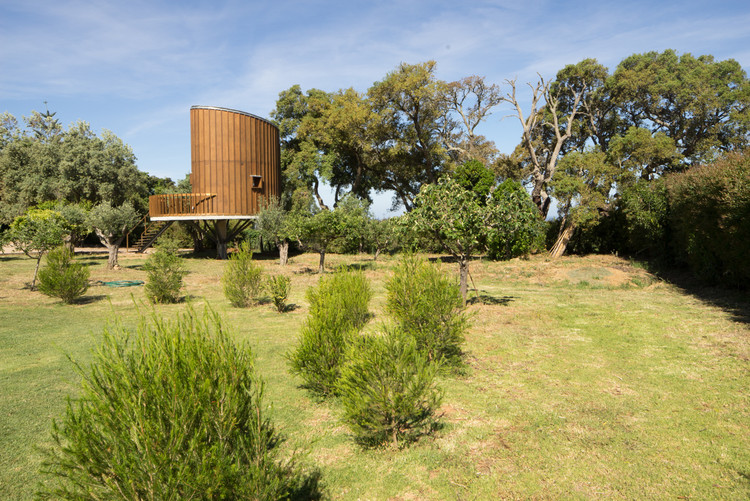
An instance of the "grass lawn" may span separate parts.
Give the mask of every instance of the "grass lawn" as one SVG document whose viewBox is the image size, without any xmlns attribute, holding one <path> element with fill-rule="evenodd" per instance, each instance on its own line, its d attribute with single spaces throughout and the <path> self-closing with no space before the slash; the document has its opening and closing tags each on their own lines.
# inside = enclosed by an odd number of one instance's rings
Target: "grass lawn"
<svg viewBox="0 0 750 501">
<path fill-rule="evenodd" d="M 267 400 L 274 421 L 287 437 L 286 450 L 298 450 L 304 464 L 320 468 L 326 496 L 336 499 L 745 499 L 750 497 L 750 307 L 746 296 L 709 289 L 683 288 L 660 280 L 639 267 L 613 256 L 568 257 L 550 263 L 542 257 L 499 263 L 475 260 L 470 267 L 477 296 L 469 307 L 474 320 L 465 345 L 468 367 L 465 375 L 442 377 L 445 393 L 441 431 L 405 450 L 360 450 L 337 419 L 340 412 L 337 402 L 321 403 L 311 398 L 288 373 L 284 354 L 293 346 L 307 311 L 304 291 L 316 282 L 317 254 L 296 255 L 284 269 L 271 259 L 260 259 L 267 272 L 291 276 L 293 310 L 280 315 L 268 304 L 246 309 L 233 309 L 221 293 L 222 262 L 209 259 L 187 259 L 186 296 L 198 309 L 207 302 L 255 353 L 258 370 L 267 381 Z M 23 256 L 0 256 L 0 499 L 28 499 L 40 480 L 38 447 L 48 444 L 51 420 L 63 414 L 67 396 L 75 396 L 79 382 L 66 355 L 86 364 L 106 322 L 119 317 L 126 326 L 136 323 L 139 312 L 150 312 L 141 287 L 123 288 L 91 287 L 82 303 L 70 306 L 24 288 L 33 273 L 33 261 Z M 363 268 L 374 289 L 372 330 L 383 324 L 384 282 L 398 258 L 330 255 L 326 263 L 332 268 L 341 264 Z M 77 257 L 91 267 L 91 280 L 145 280 L 142 255 L 121 255 L 122 270 L 106 271 L 106 254 Z M 185 309 L 185 303 L 155 307 L 158 313 L 168 317 Z M 444 263 L 445 271 L 457 274 L 457 265 Z"/>
</svg>

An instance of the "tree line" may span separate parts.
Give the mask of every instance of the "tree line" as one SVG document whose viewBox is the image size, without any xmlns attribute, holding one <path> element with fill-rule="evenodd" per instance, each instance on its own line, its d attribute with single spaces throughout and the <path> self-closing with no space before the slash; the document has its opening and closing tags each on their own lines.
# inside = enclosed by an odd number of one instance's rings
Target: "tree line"
<svg viewBox="0 0 750 501">
<path fill-rule="evenodd" d="M 277 201 L 266 201 L 265 229 L 274 210 L 278 228 L 264 234 L 285 256 L 290 242 L 320 252 L 322 270 L 326 250 L 343 246 L 362 250 L 365 230 L 371 233 L 370 245 L 380 252 L 383 242 L 394 242 L 390 227 L 415 234 L 410 239 L 440 245 L 462 264 L 481 251 L 502 259 L 540 247 L 538 235 L 546 229 L 552 256 L 560 256 L 570 245 L 574 251 L 631 251 L 636 194 L 672 175 L 713 164 L 729 153 L 741 154 L 748 145 L 750 89 L 745 72 L 737 62 L 668 51 L 629 55 L 612 71 L 591 58 L 563 67 L 552 80 L 541 77 L 524 85 L 511 78 L 498 85 L 476 75 L 449 82 L 438 79 L 435 61 L 399 65 L 363 93 L 352 88 L 327 91 L 293 86 L 281 92 L 271 117 L 280 129 L 283 196 Z M 48 203 L 85 207 L 108 206 L 113 213 L 125 206 L 143 215 L 149 194 L 189 190 L 189 177 L 178 186 L 172 180 L 155 178 L 137 170 L 133 150 L 108 130 L 97 136 L 84 121 L 72 124 L 66 131 L 49 111 L 24 118 L 24 128 L 9 114 L 0 115 L 0 223 L 7 228 L 30 207 Z M 494 142 L 477 131 L 502 108 L 510 108 L 522 127 L 518 143 L 512 153 L 500 153 Z M 393 205 L 405 208 L 406 216 L 388 224 L 344 224 L 350 215 L 358 211 L 373 220 L 367 209 L 372 193 L 393 192 Z M 319 192 L 323 182 L 334 188 L 334 200 L 330 208 Z M 342 218 L 331 214 L 340 206 L 350 213 Z M 557 221 L 543 228 L 556 206 Z M 462 286 L 469 270 L 461 265 Z M 529 206 L 535 207 L 537 218 L 530 217 Z M 116 243 L 116 232 L 111 232 L 110 243 Z"/>
<path fill-rule="evenodd" d="M 470 76 L 450 83 L 437 79 L 435 61 L 400 65 L 363 93 L 351 88 L 330 92 L 312 88 L 304 93 L 297 84 L 280 93 L 272 118 L 280 125 L 283 173 L 287 204 L 299 190 L 312 194 L 321 208 L 327 208 L 318 190 L 324 181 L 334 188 L 334 206 L 347 192 L 368 200 L 372 192 L 394 192 L 394 205 L 411 211 L 423 186 L 433 185 L 468 160 L 477 160 L 495 174 L 495 185 L 507 179 L 523 182 L 542 217 L 547 218 L 554 198 L 561 223 L 551 252 L 560 256 L 577 229 L 590 227 L 611 214 L 623 192 L 640 180 L 652 181 L 672 172 L 680 172 L 717 160 L 722 154 L 743 150 L 748 145 L 750 88 L 744 69 L 735 60 L 717 61 L 711 56 L 693 56 L 669 50 L 628 56 L 612 72 L 592 58 L 563 67 L 552 81 L 542 77 L 525 87 L 510 78 L 501 85 L 488 82 L 484 77 Z M 502 105 L 509 106 L 523 129 L 517 146 L 511 154 L 499 153 L 493 141 L 477 133 L 478 128 Z"/>
</svg>

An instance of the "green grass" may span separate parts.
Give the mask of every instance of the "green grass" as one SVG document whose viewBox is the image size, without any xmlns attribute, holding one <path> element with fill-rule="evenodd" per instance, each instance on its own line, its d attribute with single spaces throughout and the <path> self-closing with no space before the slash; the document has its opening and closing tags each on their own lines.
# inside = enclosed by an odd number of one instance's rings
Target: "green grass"
<svg viewBox="0 0 750 501">
<path fill-rule="evenodd" d="M 270 303 L 246 309 L 232 308 L 221 292 L 222 261 L 189 259 L 185 295 L 198 307 L 208 302 L 252 349 L 267 384 L 267 398 L 274 420 L 287 436 L 286 450 L 300 452 L 303 463 L 320 468 L 327 495 L 334 499 L 561 499 L 747 499 L 750 495 L 750 327 L 740 319 L 750 317 L 750 305 L 740 304 L 741 311 L 728 311 L 664 282 L 626 261 L 610 257 L 565 258 L 552 263 L 540 258 L 499 263 L 473 261 L 470 272 L 481 297 L 469 307 L 475 322 L 466 340 L 469 367 L 465 376 L 444 376 L 443 429 L 406 450 L 360 450 L 340 423 L 338 403 L 320 403 L 309 396 L 288 373 L 284 355 L 292 347 L 307 312 L 304 291 L 316 282 L 317 254 L 296 256 L 283 270 L 273 260 L 260 260 L 266 271 L 290 275 L 292 311 L 279 315 Z M 47 444 L 51 420 L 63 414 L 66 396 L 75 396 L 78 382 L 66 355 L 86 363 L 106 320 L 121 317 L 126 325 L 136 322 L 139 309 L 147 311 L 142 288 L 91 287 L 82 303 L 70 306 L 23 288 L 33 272 L 33 262 L 23 257 L 0 257 L 0 499 L 28 499 L 40 480 L 38 447 Z M 328 256 L 330 269 L 340 264 L 362 267 L 374 286 L 373 319 L 367 328 L 375 329 L 384 322 L 384 281 L 397 261 L 385 257 L 374 264 L 368 256 Z M 105 256 L 78 257 L 91 265 L 92 280 L 143 280 L 143 257 L 121 256 L 122 270 L 107 272 Z M 185 309 L 185 304 L 156 306 L 158 313 L 169 316 Z M 442 264 L 453 274 L 455 265 Z"/>
</svg>

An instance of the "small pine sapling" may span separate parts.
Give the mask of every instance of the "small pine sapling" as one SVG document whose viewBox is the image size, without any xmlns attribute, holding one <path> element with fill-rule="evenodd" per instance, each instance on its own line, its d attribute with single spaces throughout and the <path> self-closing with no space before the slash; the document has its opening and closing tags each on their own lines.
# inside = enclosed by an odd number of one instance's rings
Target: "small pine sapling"
<svg viewBox="0 0 750 501">
<path fill-rule="evenodd" d="M 179 301 L 184 277 L 187 273 L 182 260 L 177 254 L 176 248 L 169 246 L 159 246 L 154 253 L 149 256 L 144 266 L 147 273 L 147 279 L 145 287 L 145 294 L 152 303 L 175 303 Z"/>
<path fill-rule="evenodd" d="M 223 289 L 225 296 L 233 306 L 242 308 L 250 306 L 256 303 L 263 288 L 262 273 L 262 267 L 252 260 L 252 251 L 248 242 L 243 240 L 236 252 L 231 255 L 226 263 L 222 280 Z"/>
<path fill-rule="evenodd" d="M 46 257 L 46 263 L 39 273 L 39 291 L 48 296 L 60 298 L 66 304 L 72 304 L 88 290 L 88 282 L 90 274 L 89 269 L 80 263 L 75 262 L 74 254 L 67 246 L 61 246 L 50 251 Z"/>
<path fill-rule="evenodd" d="M 351 429 L 360 445 L 370 447 L 388 444 L 395 448 L 402 447 L 437 428 L 436 412 L 442 402 L 442 392 L 435 384 L 438 364 L 431 362 L 417 347 L 413 337 L 395 332 L 376 337 L 361 337 L 354 344 L 347 362 L 342 369 L 336 388 L 344 408 L 344 420 Z"/>
<path fill-rule="evenodd" d="M 267 288 L 275 307 L 280 314 L 286 311 L 288 298 L 291 285 L 291 279 L 284 275 L 276 275 L 269 277 L 267 283 Z"/>
</svg>

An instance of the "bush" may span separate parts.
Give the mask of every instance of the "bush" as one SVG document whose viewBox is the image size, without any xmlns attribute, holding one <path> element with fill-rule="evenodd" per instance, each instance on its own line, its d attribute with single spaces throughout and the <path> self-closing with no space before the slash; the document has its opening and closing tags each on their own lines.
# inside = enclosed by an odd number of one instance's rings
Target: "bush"
<svg viewBox="0 0 750 501">
<path fill-rule="evenodd" d="M 750 165 L 750 153 L 728 155 L 713 164 L 692 169 L 684 173 L 667 177 L 666 182 L 670 205 L 669 216 L 673 251 L 678 262 L 687 264 L 698 277 L 711 282 L 719 281 L 733 286 L 746 287 L 750 276 L 750 263 L 747 258 L 750 251 Z"/>
<path fill-rule="evenodd" d="M 335 393 L 335 386 L 351 342 L 369 319 L 370 315 L 368 308 L 371 295 L 369 284 L 361 272 L 348 272 L 340 271 L 332 275 L 321 277 L 317 288 L 308 289 L 307 298 L 310 304 L 310 313 L 303 326 L 299 342 L 295 350 L 288 355 L 291 372 L 301 377 L 304 381 L 303 386 L 321 396 L 327 396 Z"/>
<path fill-rule="evenodd" d="M 661 178 L 653 181 L 640 181 L 624 190 L 618 205 L 618 208 L 623 215 L 624 231 L 626 238 L 628 250 L 631 254 L 660 258 L 665 261 L 669 252 L 668 240 L 669 232 L 669 202 L 665 182 Z"/>
<path fill-rule="evenodd" d="M 413 338 L 398 334 L 386 334 L 385 336 L 360 338 L 355 344 L 347 364 L 343 367 L 337 387 L 344 410 L 344 420 L 350 427 L 359 443 L 366 446 L 374 446 L 389 443 L 395 448 L 416 440 L 421 436 L 434 430 L 437 424 L 435 413 L 442 401 L 442 393 L 435 384 L 437 364 L 431 363 L 424 354 L 419 351 Z"/>
<path fill-rule="evenodd" d="M 69 400 L 64 418 L 52 428 L 53 447 L 48 452 L 42 471 L 53 476 L 44 496 L 72 499 L 279 499 L 288 496 L 296 482 L 291 466 L 275 460 L 279 435 L 264 413 L 263 393 L 264 383 L 254 373 L 250 350 L 233 345 L 217 314 L 207 311 L 201 316 L 190 309 L 171 323 L 154 316 L 150 322 L 142 321 L 134 334 L 118 326 L 104 329 L 103 340 L 88 371 L 76 364 L 82 379 L 81 397 L 77 401 Z"/>
<path fill-rule="evenodd" d="M 225 266 L 222 279 L 223 289 L 225 296 L 234 307 L 248 307 L 256 302 L 263 288 L 262 273 L 262 267 L 252 260 L 252 253 L 249 242 L 245 241 L 240 244 L 238 251 L 232 254 Z"/>
<path fill-rule="evenodd" d="M 178 301 L 183 283 L 183 279 L 186 273 L 182 259 L 178 256 L 175 248 L 168 246 L 159 246 L 154 253 L 149 256 L 144 266 L 147 273 L 147 279 L 145 287 L 145 293 L 147 298 L 154 303 L 174 303 Z"/>
<path fill-rule="evenodd" d="M 268 278 L 267 288 L 274 304 L 278 312 L 283 313 L 286 309 L 286 301 L 287 301 L 291 284 L 291 280 L 289 277 L 282 275 L 276 275 Z"/>
<path fill-rule="evenodd" d="M 60 298 L 64 303 L 70 304 L 87 292 L 90 273 L 88 268 L 79 263 L 75 262 L 74 254 L 68 247 L 62 246 L 50 251 L 46 258 L 46 263 L 39 273 L 39 291 L 48 296 Z"/>
<path fill-rule="evenodd" d="M 426 354 L 428 360 L 436 362 L 442 360 L 447 364 L 455 366 L 460 365 L 462 358 L 461 346 L 464 340 L 464 335 L 469 326 L 458 283 L 441 273 L 437 266 L 429 263 L 413 255 L 405 255 L 394 274 L 386 283 L 387 298 L 386 309 L 395 319 L 401 331 L 414 337 L 418 349 Z"/>
<path fill-rule="evenodd" d="M 544 251 L 545 247 L 544 241 L 546 225 L 537 208 L 530 196 L 521 183 L 508 179 L 499 185 L 492 193 L 490 205 L 493 209 L 493 226 L 487 236 L 487 251 L 489 259 L 498 260 L 505 260 L 535 252 Z"/>
</svg>

